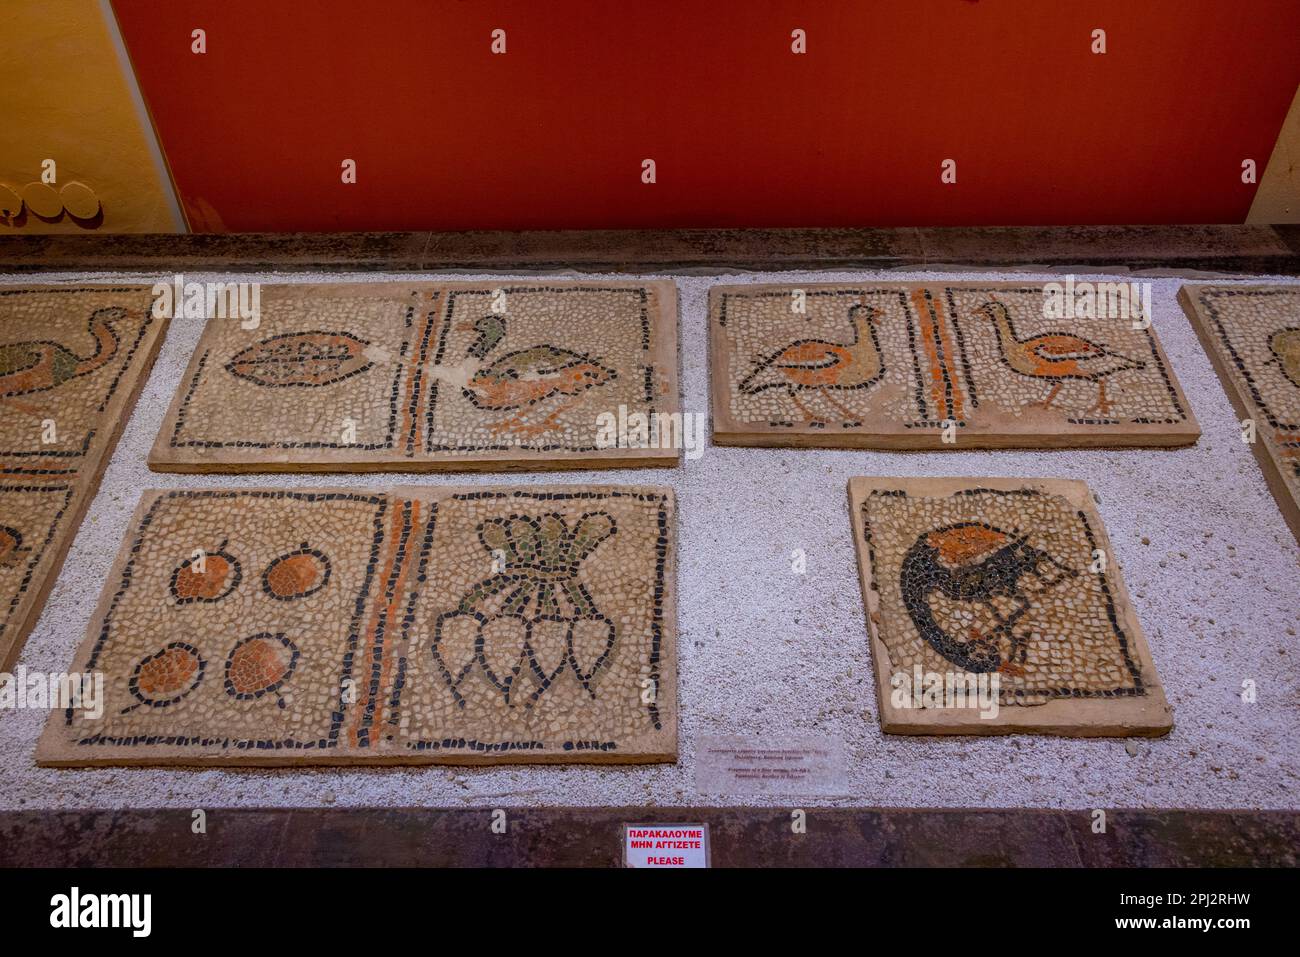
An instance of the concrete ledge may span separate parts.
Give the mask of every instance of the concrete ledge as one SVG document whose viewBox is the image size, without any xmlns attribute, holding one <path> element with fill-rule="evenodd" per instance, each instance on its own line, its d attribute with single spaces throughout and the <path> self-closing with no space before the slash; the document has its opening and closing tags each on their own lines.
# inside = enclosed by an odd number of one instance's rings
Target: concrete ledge
<svg viewBox="0 0 1300 957">
<path fill-rule="evenodd" d="M 237 271 L 296 270 L 501 272 L 506 271 L 658 272 L 713 273 L 738 270 L 984 268 L 1066 271 L 1300 275 L 1300 227 L 1256 225 L 984 227 L 851 229 L 747 229 L 495 231 L 315 234 L 79 235 L 0 236 L 0 271 L 136 270 L 165 275 L 178 271 Z"/>
<path fill-rule="evenodd" d="M 705 822 L 710 826 L 713 862 L 716 867 L 887 867 L 895 866 L 1060 867 L 1295 867 L 1300 853 L 1300 812 L 1108 810 L 1106 834 L 1092 833 L 1092 811 L 1014 810 L 807 809 L 807 833 L 792 834 L 790 809 L 665 808 L 509 809 L 505 835 L 492 832 L 492 809 L 208 809 L 206 835 L 193 835 L 191 810 L 24 811 L 0 813 L 0 866 L 54 867 L 309 866 L 457 867 L 508 866 L 606 867 L 619 865 L 623 823 Z"/>
</svg>

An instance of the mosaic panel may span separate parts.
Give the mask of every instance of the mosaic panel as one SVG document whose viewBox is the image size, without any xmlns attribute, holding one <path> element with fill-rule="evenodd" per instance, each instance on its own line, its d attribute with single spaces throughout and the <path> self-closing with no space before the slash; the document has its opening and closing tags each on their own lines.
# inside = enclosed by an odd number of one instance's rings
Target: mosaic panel
<svg viewBox="0 0 1300 957">
<path fill-rule="evenodd" d="M 1296 537 L 1300 540 L 1300 288 L 1293 286 L 1183 286 L 1179 297 L 1211 359 L 1240 418 L 1254 423 L 1253 450 L 1284 515 Z"/>
<path fill-rule="evenodd" d="M 1056 480 L 854 478 L 849 487 L 856 544 L 876 668 L 882 723 L 885 731 L 907 733 L 989 733 L 1034 732 L 1070 735 L 1159 735 L 1172 728 L 1171 714 L 1100 519 L 1084 482 Z"/>
<path fill-rule="evenodd" d="M 46 596 L 97 486 L 102 469 L 152 364 L 164 333 L 165 322 L 150 315 L 151 297 L 149 287 L 0 287 L 0 626 L 0 671 L 10 671 L 25 639 L 39 617 Z"/>
<path fill-rule="evenodd" d="M 719 444 L 828 446 L 909 449 L 1187 445 L 1201 433 L 1150 324 L 1126 318 L 1047 318 L 1042 284 L 885 284 L 862 287 L 803 285 L 714 287 L 710 296 L 714 437 Z"/>
<path fill-rule="evenodd" d="M 662 282 L 444 284 L 426 285 L 391 283 L 263 287 L 257 326 L 234 319 L 210 319 L 149 458 L 151 468 L 161 471 L 399 471 L 574 468 L 676 465 L 677 450 L 611 444 L 601 419 L 679 414 L 675 286 Z"/>
<path fill-rule="evenodd" d="M 37 754 L 43 765 L 164 764 L 234 765 L 675 761 L 676 753 L 674 501 L 671 490 L 645 487 L 545 486 L 527 488 L 409 488 L 386 492 L 331 490 L 187 490 L 145 493 L 73 670 L 105 674 L 104 714 L 73 711 L 52 716 Z"/>
</svg>

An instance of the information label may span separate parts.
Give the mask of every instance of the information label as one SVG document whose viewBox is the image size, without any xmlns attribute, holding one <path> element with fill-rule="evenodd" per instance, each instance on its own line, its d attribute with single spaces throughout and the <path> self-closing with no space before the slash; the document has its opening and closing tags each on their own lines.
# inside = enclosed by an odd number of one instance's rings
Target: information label
<svg viewBox="0 0 1300 957">
<path fill-rule="evenodd" d="M 842 796 L 848 793 L 843 742 L 836 737 L 809 735 L 792 735 L 779 737 L 703 736 L 698 741 L 696 759 L 696 788 L 700 793 L 713 794 L 810 796 Z"/>
<path fill-rule="evenodd" d="M 704 824 L 625 824 L 624 829 L 624 861 L 626 867 L 647 868 L 704 868 L 709 866 L 708 826 Z"/>
</svg>

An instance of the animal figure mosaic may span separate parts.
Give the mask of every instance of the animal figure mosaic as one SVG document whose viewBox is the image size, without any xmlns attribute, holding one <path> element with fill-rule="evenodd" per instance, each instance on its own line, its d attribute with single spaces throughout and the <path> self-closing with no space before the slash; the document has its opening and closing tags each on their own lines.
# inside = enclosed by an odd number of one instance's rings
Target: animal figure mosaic
<svg viewBox="0 0 1300 957">
<path fill-rule="evenodd" d="M 127 418 L 160 345 L 166 321 L 152 316 L 150 287 L 96 286 L 0 287 L 0 673 L 9 672 L 59 570 L 65 552 L 98 485 L 101 468 Z"/>
<path fill-rule="evenodd" d="M 1060 480 L 859 478 L 850 481 L 850 499 L 884 730 L 908 733 L 1000 733 L 1020 731 L 1086 735 L 1161 734 L 1171 727 L 1170 712 L 1091 496 L 1083 483 Z M 986 713 L 940 697 L 927 704 L 918 691 L 924 687 L 975 689 L 996 706 Z M 899 689 L 918 688 L 917 698 Z"/>
<path fill-rule="evenodd" d="M 93 351 L 86 355 L 79 354 L 61 342 L 53 340 L 30 340 L 0 344 L 0 396 L 5 398 L 41 392 L 56 388 L 71 379 L 85 375 L 103 367 L 116 356 L 121 340 L 117 326 L 128 318 L 128 311 L 119 305 L 94 310 L 89 317 L 87 328 L 95 343 Z"/>
<path fill-rule="evenodd" d="M 1222 287 L 1185 285 L 1178 295 L 1209 355 L 1242 423 L 1247 440 L 1294 535 L 1300 540 L 1300 287 L 1238 285 Z"/>
<path fill-rule="evenodd" d="M 230 318 L 209 321 L 150 454 L 150 467 L 163 471 L 411 471 L 673 466 L 681 454 L 677 447 L 610 441 L 601 416 L 679 417 L 675 288 L 671 282 L 591 282 L 371 283 L 263 287 L 257 327 Z"/>
<path fill-rule="evenodd" d="M 877 383 L 885 371 L 874 323 L 881 314 L 870 307 L 856 305 L 849 308 L 848 321 L 852 329 L 852 338 L 844 343 L 819 339 L 800 339 L 790 343 L 775 353 L 760 360 L 754 368 L 739 384 L 740 392 L 753 396 L 770 389 L 783 390 L 810 422 L 823 422 L 824 418 L 812 412 L 799 397 L 802 392 L 814 392 L 847 418 L 853 419 L 855 414 L 833 398 L 834 391 L 866 389 Z"/>
<path fill-rule="evenodd" d="M 1053 383 L 1042 403 L 1043 408 L 1049 408 L 1067 381 L 1078 380 L 1097 384 L 1098 396 L 1095 411 L 1104 416 L 1110 416 L 1111 405 L 1106 396 L 1106 379 L 1118 373 L 1146 368 L 1144 362 L 1126 357 L 1102 344 L 1082 336 L 1060 332 L 1051 332 L 1024 338 L 1018 336 L 1006 305 L 994 298 L 976 309 L 993 323 L 1002 353 L 1009 367 L 1020 375 Z"/>
<path fill-rule="evenodd" d="M 1034 596 L 1077 574 L 1041 550 L 1028 544 L 1028 535 L 1016 535 L 985 523 L 963 522 L 922 534 L 903 558 L 900 576 L 901 589 L 911 620 L 926 641 L 947 660 L 972 673 L 995 671 L 1023 677 L 1029 639 L 1016 629 L 1024 615 L 1032 609 Z M 929 597 L 936 591 L 960 606 L 949 616 L 953 623 L 939 623 Z M 992 618 L 992 627 L 981 628 L 968 624 L 981 618 Z M 996 602 L 1004 598 L 1011 606 L 1005 613 Z M 1030 577 L 1036 581 L 1033 587 L 1025 583 Z M 981 614 L 970 611 L 976 606 Z"/>
<path fill-rule="evenodd" d="M 1190 444 L 1200 433 L 1149 322 L 1101 314 L 1063 318 L 1048 308 L 1044 286 L 1005 283 L 883 284 L 859 287 L 827 284 L 713 287 L 709 297 L 715 443 L 721 444 L 940 449 Z"/>
</svg>

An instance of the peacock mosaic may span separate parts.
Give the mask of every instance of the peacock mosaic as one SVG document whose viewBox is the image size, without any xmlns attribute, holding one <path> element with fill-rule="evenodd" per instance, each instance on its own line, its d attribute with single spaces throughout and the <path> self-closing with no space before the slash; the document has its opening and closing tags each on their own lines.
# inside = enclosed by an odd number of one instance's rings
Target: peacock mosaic
<svg viewBox="0 0 1300 957">
<path fill-rule="evenodd" d="M 1149 322 L 1142 318 L 1052 318 L 1042 284 L 881 284 L 867 287 L 807 285 L 715 287 L 710 298 L 715 441 L 721 444 L 917 448 L 1046 447 L 1192 444 L 1201 433 Z"/>
<path fill-rule="evenodd" d="M 1300 540 L 1300 289 L 1293 286 L 1184 286 L 1179 296 L 1242 421 L 1243 435 L 1251 445 L 1282 510 L 1295 535 Z"/>
<path fill-rule="evenodd" d="M 679 415 L 675 289 L 671 282 L 507 283 L 490 284 L 373 284 L 267 287 L 262 290 L 260 322 L 210 319 L 150 456 L 150 466 L 158 471 L 451 470 L 676 465 L 679 453 L 673 447 L 627 447 L 602 432 L 602 420 Z"/>
<path fill-rule="evenodd" d="M 885 731 L 917 733 L 1001 733 L 1021 731 L 1082 735 L 1162 734 L 1172 727 L 1170 713 L 1104 529 L 1083 482 L 1057 480 L 941 479 L 859 479 L 850 481 L 850 497 Z M 948 688 L 977 691 L 975 701 L 944 693 Z"/>
<path fill-rule="evenodd" d="M 496 487 L 360 490 L 186 490 L 145 492 L 72 672 L 105 674 L 103 715 L 71 710 L 52 715 L 38 752 L 40 763 L 59 765 L 132 764 L 236 765 L 672 761 L 676 759 L 675 587 L 674 500 L 671 490 L 651 487 Z"/>
<path fill-rule="evenodd" d="M 0 288 L 0 671 L 10 671 L 25 638 L 39 617 L 43 602 L 98 483 L 101 471 L 151 366 L 165 330 L 165 321 L 152 317 L 149 287 L 66 286 Z"/>
</svg>

